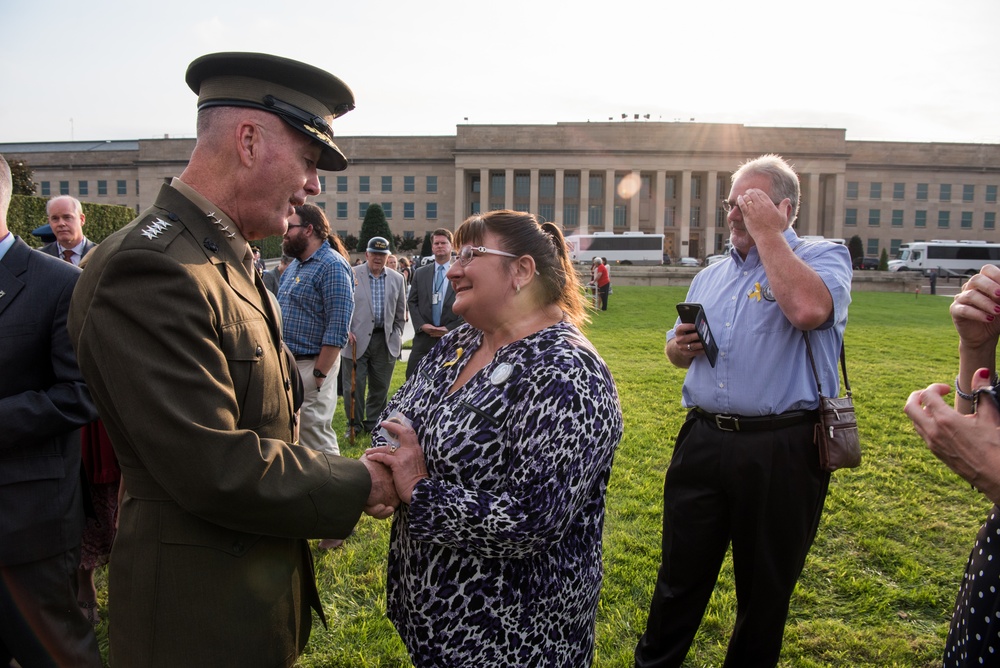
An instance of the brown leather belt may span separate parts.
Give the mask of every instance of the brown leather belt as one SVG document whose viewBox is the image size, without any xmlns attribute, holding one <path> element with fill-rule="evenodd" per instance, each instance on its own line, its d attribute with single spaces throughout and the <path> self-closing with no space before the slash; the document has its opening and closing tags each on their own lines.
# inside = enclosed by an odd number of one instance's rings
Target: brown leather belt
<svg viewBox="0 0 1000 668">
<path fill-rule="evenodd" d="M 789 411 L 781 414 L 764 416 L 745 416 L 710 413 L 695 406 L 690 413 L 712 425 L 719 430 L 735 432 L 748 432 L 771 431 L 806 423 L 818 423 L 818 411 Z"/>
</svg>

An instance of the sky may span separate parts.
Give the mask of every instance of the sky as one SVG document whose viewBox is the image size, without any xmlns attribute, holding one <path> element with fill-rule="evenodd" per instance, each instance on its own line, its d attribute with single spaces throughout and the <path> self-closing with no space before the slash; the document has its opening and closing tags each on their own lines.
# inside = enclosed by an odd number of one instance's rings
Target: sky
<svg viewBox="0 0 1000 668">
<path fill-rule="evenodd" d="M 999 0 L 843 0 L 834 3 L 803 0 L 632 0 L 628 2 L 581 0 L 370 0 L 287 3 L 278 1 L 182 0 L 159 4 L 141 0 L 0 0 L 0 143 L 194 137 L 196 97 L 183 82 L 187 64 L 204 53 L 255 50 L 304 61 L 338 75 L 355 93 L 357 108 L 332 124 L 339 136 L 453 135 L 460 124 L 552 124 L 563 122 L 643 122 L 701 122 L 845 129 L 848 140 L 1000 143 L 1000 58 L 996 37 L 1000 16 Z"/>
</svg>

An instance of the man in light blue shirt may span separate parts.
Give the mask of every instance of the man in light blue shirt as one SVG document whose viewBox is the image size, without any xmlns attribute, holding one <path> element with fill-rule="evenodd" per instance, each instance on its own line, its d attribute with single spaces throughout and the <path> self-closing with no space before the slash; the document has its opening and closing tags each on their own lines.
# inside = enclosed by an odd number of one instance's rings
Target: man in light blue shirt
<svg viewBox="0 0 1000 668">
<path fill-rule="evenodd" d="M 694 278 L 685 301 L 702 304 L 719 350 L 714 368 L 709 362 L 694 325 L 677 322 L 667 334 L 666 355 L 675 366 L 688 369 L 683 388 L 683 405 L 691 410 L 678 436 L 664 487 L 663 553 L 646 629 L 635 651 L 636 668 L 680 666 L 697 631 L 727 549 L 732 544 L 738 606 L 734 631 L 728 649 L 725 666 L 774 666 L 778 661 L 790 597 L 816 533 L 830 477 L 820 468 L 814 435 L 819 397 L 806 352 L 803 332 L 808 332 L 824 392 L 836 397 L 839 390 L 838 361 L 847 319 L 852 273 L 849 253 L 845 246 L 823 241 L 802 241 L 791 227 L 797 216 L 800 190 L 797 174 L 780 157 L 767 155 L 745 163 L 733 176 L 731 193 L 725 203 L 733 246 L 728 260 L 707 267 Z"/>
</svg>

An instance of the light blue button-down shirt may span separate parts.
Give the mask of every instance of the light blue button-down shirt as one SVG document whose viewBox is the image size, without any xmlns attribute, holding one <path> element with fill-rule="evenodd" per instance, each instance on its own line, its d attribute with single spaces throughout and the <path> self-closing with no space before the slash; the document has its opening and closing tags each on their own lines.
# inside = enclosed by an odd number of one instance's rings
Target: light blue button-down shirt
<svg viewBox="0 0 1000 668">
<path fill-rule="evenodd" d="M 708 412 L 748 416 L 771 415 L 793 410 L 816 409 L 819 401 L 802 334 L 784 315 L 772 295 L 757 249 L 752 247 L 744 261 L 734 249 L 729 259 L 707 267 L 694 277 L 685 301 L 701 303 L 719 349 L 716 366 L 712 368 L 704 354 L 695 357 L 685 376 L 681 401 L 685 407 L 699 407 Z M 784 236 L 798 256 L 817 272 L 830 292 L 834 305 L 832 318 L 818 329 L 809 333 L 824 396 L 839 396 L 839 353 L 847 320 L 852 274 L 850 254 L 845 246 L 823 241 L 802 241 L 791 227 Z M 667 341 L 675 337 L 675 330 L 667 331 Z"/>
</svg>

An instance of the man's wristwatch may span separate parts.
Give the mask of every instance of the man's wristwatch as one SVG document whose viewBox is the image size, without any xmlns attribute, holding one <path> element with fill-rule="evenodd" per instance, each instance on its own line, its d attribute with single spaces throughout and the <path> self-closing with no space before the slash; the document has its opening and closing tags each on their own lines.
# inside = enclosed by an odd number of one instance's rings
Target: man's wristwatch
<svg viewBox="0 0 1000 668">
<path fill-rule="evenodd" d="M 327 378 L 327 375 L 323 373 L 316 368 L 314 368 L 313 371 L 313 376 L 317 378 Z"/>
</svg>

